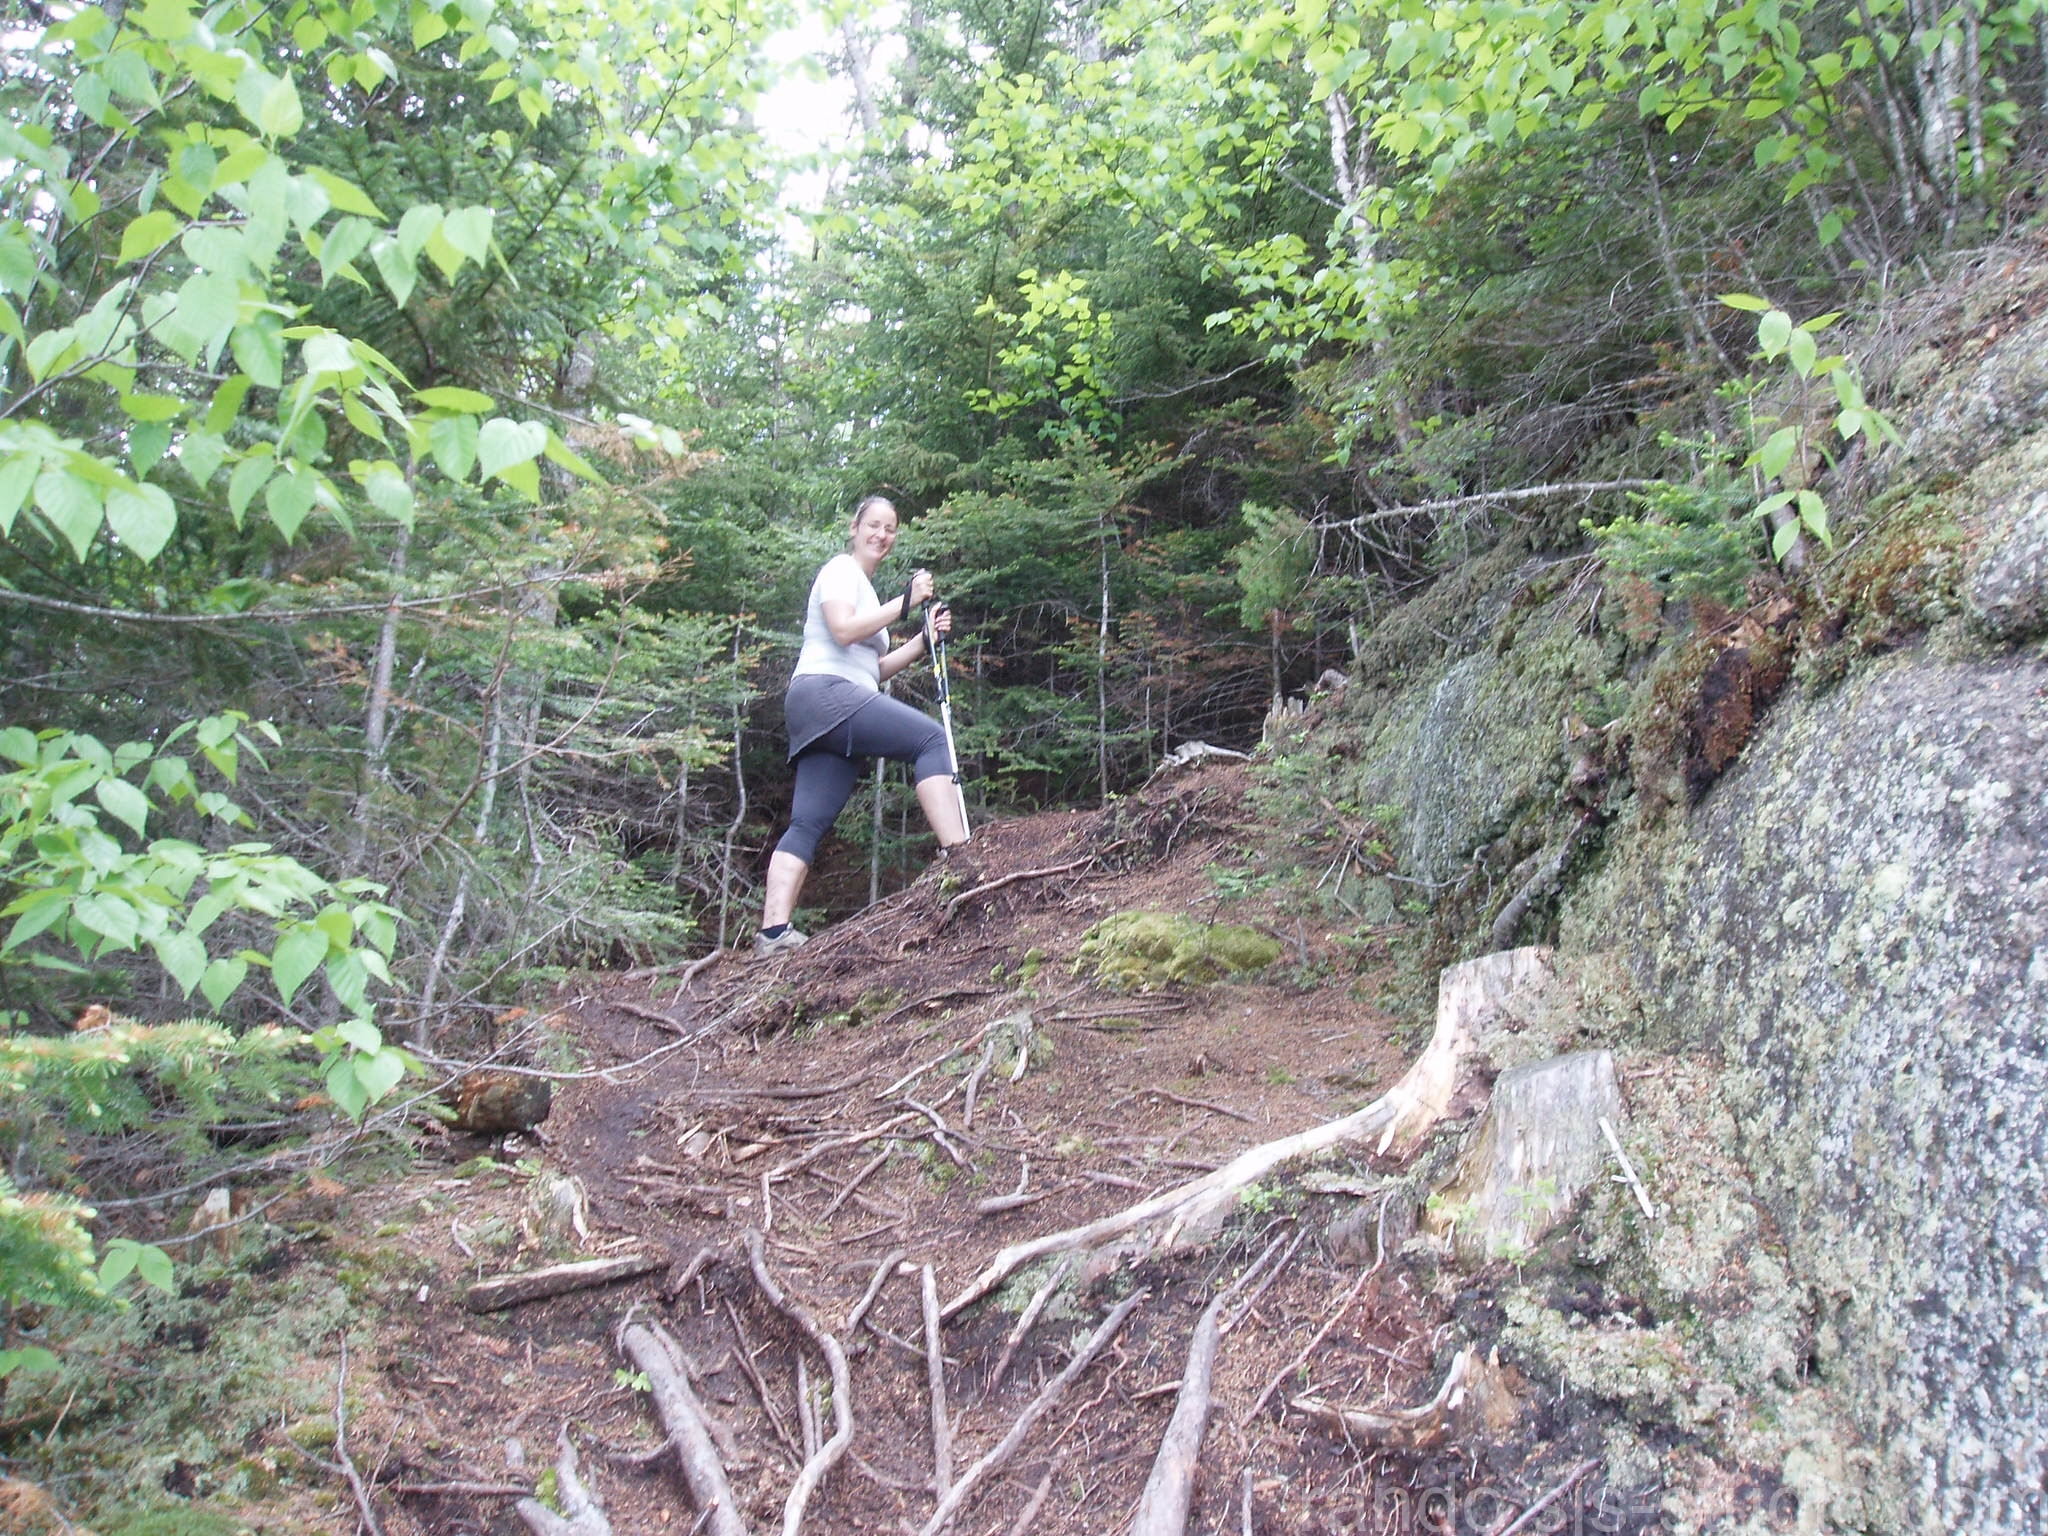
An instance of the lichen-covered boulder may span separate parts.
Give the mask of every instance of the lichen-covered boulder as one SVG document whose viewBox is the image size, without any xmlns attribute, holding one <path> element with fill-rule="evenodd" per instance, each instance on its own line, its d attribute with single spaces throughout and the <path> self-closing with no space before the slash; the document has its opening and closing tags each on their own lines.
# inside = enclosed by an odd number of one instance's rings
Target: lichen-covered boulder
<svg viewBox="0 0 2048 1536">
<path fill-rule="evenodd" d="M 1623 846 L 1567 906 L 1562 948 L 1590 952 L 1623 941 L 1654 1040 L 1719 1047 L 1724 1086 L 1759 1193 L 1779 1219 L 1792 1265 L 1818 1300 L 1813 1360 L 1821 1379 L 1846 1397 L 1877 1456 L 1877 1531 L 2033 1533 L 2048 1527 L 2048 1132 L 2048 662 L 2022 655 L 1976 663 L 1895 656 L 1819 699 L 1787 700 L 1687 822 Z"/>
<path fill-rule="evenodd" d="M 1978 550 L 1968 569 L 1965 601 L 1972 624 L 1989 640 L 2013 644 L 2048 633 L 2048 484 L 2041 484 L 2012 505 L 1994 509 L 1994 532 Z"/>
</svg>

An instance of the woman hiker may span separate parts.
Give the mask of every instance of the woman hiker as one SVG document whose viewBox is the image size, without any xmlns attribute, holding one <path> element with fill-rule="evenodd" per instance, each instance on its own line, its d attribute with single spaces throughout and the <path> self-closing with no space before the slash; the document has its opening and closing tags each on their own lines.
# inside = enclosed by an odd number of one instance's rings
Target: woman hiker
<svg viewBox="0 0 2048 1536">
<path fill-rule="evenodd" d="M 879 685 L 927 653 L 923 630 L 890 649 L 887 626 L 906 623 L 934 591 L 929 570 L 915 570 L 899 595 L 880 600 L 871 581 L 896 542 L 899 518 L 890 500 L 871 494 L 855 510 L 848 550 L 825 563 L 810 589 L 801 650 L 785 700 L 790 757 L 796 768 L 791 820 L 769 862 L 762 925 L 754 943 L 756 957 L 769 957 L 807 941 L 790 921 L 819 843 L 849 799 L 865 758 L 882 757 L 914 762 L 917 799 L 939 842 L 942 858 L 968 839 L 947 740 L 941 725 L 904 703 L 881 694 Z M 941 636 L 950 632 L 951 614 L 939 603 L 931 613 L 932 628 Z"/>
</svg>

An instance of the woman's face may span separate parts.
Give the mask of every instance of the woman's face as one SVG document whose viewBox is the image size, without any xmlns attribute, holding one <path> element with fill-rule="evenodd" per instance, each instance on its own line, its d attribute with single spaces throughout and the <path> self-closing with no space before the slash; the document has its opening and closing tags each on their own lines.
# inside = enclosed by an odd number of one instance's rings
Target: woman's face
<svg viewBox="0 0 2048 1536">
<path fill-rule="evenodd" d="M 854 522 L 852 532 L 852 550 L 871 573 L 889 554 L 896 540 L 898 520 L 895 509 L 887 502 L 878 501 L 867 506 Z"/>
</svg>

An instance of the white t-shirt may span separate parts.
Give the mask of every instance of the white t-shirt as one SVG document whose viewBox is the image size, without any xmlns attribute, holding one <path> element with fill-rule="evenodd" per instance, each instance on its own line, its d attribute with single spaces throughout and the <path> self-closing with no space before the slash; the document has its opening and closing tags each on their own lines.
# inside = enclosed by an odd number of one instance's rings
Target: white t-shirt
<svg viewBox="0 0 2048 1536">
<path fill-rule="evenodd" d="M 851 554 L 842 553 L 827 561 L 815 579 L 808 598 L 802 645 L 792 676 L 819 675 L 840 677 L 878 692 L 880 680 L 880 659 L 888 650 L 886 629 L 847 647 L 834 640 L 822 609 L 827 600 L 845 601 L 855 610 L 879 606 L 879 599 L 866 573 Z"/>
</svg>

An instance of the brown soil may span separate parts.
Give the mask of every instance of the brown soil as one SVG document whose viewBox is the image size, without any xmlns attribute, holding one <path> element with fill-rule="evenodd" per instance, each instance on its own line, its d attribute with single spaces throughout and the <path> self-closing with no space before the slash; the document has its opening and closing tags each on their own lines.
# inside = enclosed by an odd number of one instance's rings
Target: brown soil
<svg viewBox="0 0 2048 1536">
<path fill-rule="evenodd" d="M 408 1219 L 413 1263 L 371 1358 L 355 1360 L 347 1444 L 386 1532 L 520 1532 L 509 1493 L 551 1468 L 566 1430 L 617 1532 L 691 1532 L 697 1517 L 653 1416 L 613 1339 L 624 1318 L 659 1321 L 681 1343 L 699 1390 L 738 1453 L 732 1477 L 751 1531 L 777 1530 L 799 1457 L 798 1360 L 814 1388 L 828 1380 L 823 1361 L 762 1298 L 740 1244 L 747 1227 L 763 1230 L 774 1275 L 852 1355 L 853 1452 L 826 1477 L 803 1522 L 810 1532 L 915 1532 L 933 1512 L 933 1447 L 917 1271 L 895 1273 L 857 1335 L 844 1323 L 884 1260 L 932 1266 L 943 1301 L 1008 1243 L 1101 1216 L 1270 1140 L 1352 1110 L 1397 1076 L 1407 1057 L 1352 951 L 1257 895 L 1224 903 L 1210 867 L 1242 868 L 1252 824 L 1239 771 L 1212 767 L 1173 778 L 1107 812 L 1053 814 L 991 826 L 974 843 L 980 895 L 931 876 L 776 962 L 720 957 L 679 993 L 675 974 L 592 977 L 551 1020 L 581 1051 L 538 1141 L 499 1149 L 519 1169 L 451 1178 L 445 1166 L 356 1202 L 353 1227 Z M 1115 1300 L 1141 1287 L 1149 1298 L 1007 1469 L 965 1505 L 956 1532 L 1009 1533 L 1043 1482 L 1036 1536 L 1081 1536 L 1127 1525 L 1171 1410 L 1193 1322 L 1206 1303 L 1277 1239 L 1288 1258 L 1222 1347 L 1190 1531 L 1491 1530 L 1556 1481 L 1573 1456 L 1562 1444 L 1430 1455 L 1357 1448 L 1284 1409 L 1296 1391 L 1369 1408 L 1427 1401 L 1453 1352 L 1451 1308 L 1472 1304 L 1395 1255 L 1255 1418 L 1246 1411 L 1327 1321 L 1373 1253 L 1330 1241 L 1331 1220 L 1379 1205 L 1365 1158 L 1336 1168 L 1353 1193 L 1315 1193 L 1292 1181 L 1258 1190 L 1212 1246 L 1074 1283 L 993 1385 L 990 1372 L 1040 1271 L 949 1322 L 944 1332 L 956 1475 L 997 1442 Z M 1289 953 L 1260 977 L 1139 996 L 1114 995 L 1072 969 L 1080 937 L 1106 914 L 1143 907 L 1267 925 Z M 643 1248 L 672 1258 L 668 1272 L 479 1316 L 464 1310 L 464 1288 L 479 1276 Z M 588 1190 L 588 1235 L 551 1248 L 532 1234 L 534 1159 Z M 1483 1488 L 1494 1512 L 1418 1504 L 1420 1490 Z M 989 1025 L 1028 1009 L 1037 1043 L 1015 1082 L 1012 1025 Z M 524 1223 L 529 1238 L 488 1251 L 465 1238 Z M 1046 1198 L 991 1215 L 976 1202 L 1015 1192 Z M 427 1188 L 453 1217 L 417 1219 Z M 449 1137 L 450 1160 L 474 1156 L 478 1142 Z M 744 1351 L 774 1407 L 771 1416 L 739 1358 Z M 353 1510 L 335 1483 L 333 1518 Z"/>
</svg>

